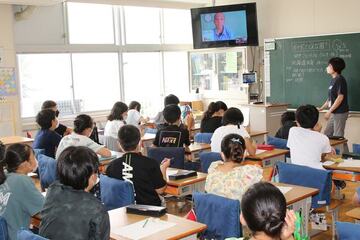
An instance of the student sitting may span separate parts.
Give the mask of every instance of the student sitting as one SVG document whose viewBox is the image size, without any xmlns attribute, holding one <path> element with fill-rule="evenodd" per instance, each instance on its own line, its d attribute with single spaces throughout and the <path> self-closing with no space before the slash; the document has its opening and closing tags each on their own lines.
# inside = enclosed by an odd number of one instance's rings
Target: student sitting
<svg viewBox="0 0 360 240">
<path fill-rule="evenodd" d="M 283 139 L 288 139 L 289 132 L 290 128 L 296 126 L 295 118 L 295 114 L 294 112 L 286 111 L 288 112 L 284 112 L 281 116 L 281 126 L 277 132 L 275 136 L 275 137 Z"/>
<path fill-rule="evenodd" d="M 43 102 L 41 109 L 42 110 L 48 109 L 53 110 L 56 114 L 57 119 L 60 113 L 57 107 L 57 103 L 56 102 L 51 100 L 46 100 L 48 101 Z M 69 134 L 72 133 L 72 129 L 65 126 L 66 125 L 59 124 L 59 125 L 55 130 L 60 136 L 64 136 Z"/>
<path fill-rule="evenodd" d="M 319 122 L 318 124 L 319 112 L 315 106 L 309 105 L 305 105 L 299 107 L 296 111 L 296 115 L 297 127 L 292 127 L 289 132 L 289 136 L 288 140 L 287 145 L 290 150 L 291 161 L 293 164 L 302 165 L 314 168 L 320 169 L 324 169 L 321 162 L 324 158 L 327 153 L 331 153 L 332 151 L 328 137 L 320 132 L 321 128 Z"/>
<path fill-rule="evenodd" d="M 210 103 L 206 112 L 204 112 L 200 127 L 200 132 L 205 133 L 212 133 L 218 128 L 222 126 L 222 118 L 227 108 L 226 104 L 221 101 L 217 101 L 219 102 L 212 102 Z"/>
<path fill-rule="evenodd" d="M 101 202 L 89 192 L 98 181 L 98 171 L 99 163 L 97 155 L 90 149 L 86 147 L 77 147 L 71 146 L 66 149 L 60 154 L 57 164 L 57 172 L 59 180 L 52 184 L 48 190 L 43 210 L 41 212 L 42 221 L 40 227 L 40 235 L 49 239 L 56 240 L 70 239 L 75 240 L 89 239 L 108 240 L 110 237 L 110 228 L 109 215 Z"/>
<path fill-rule="evenodd" d="M 56 159 L 58 159 L 60 155 L 67 147 L 72 146 L 85 146 L 89 148 L 101 156 L 106 157 L 111 157 L 111 152 L 107 148 L 103 146 L 98 144 L 89 138 L 92 132 L 94 124 L 92 119 L 89 115 L 81 114 L 76 117 L 74 121 L 74 132 L 67 136 L 63 137 L 58 147 L 56 154 Z"/>
<path fill-rule="evenodd" d="M 37 123 L 41 128 L 38 132 L 33 143 L 33 148 L 38 149 L 44 149 L 45 151 L 45 155 L 49 156 L 50 157 L 55 158 L 55 156 L 56 150 L 60 142 L 62 137 L 54 130 L 59 126 L 59 122 L 54 111 L 49 109 L 46 110 L 43 110 L 38 113 L 36 117 L 36 121 Z"/>
<path fill-rule="evenodd" d="M 120 128 L 126 124 L 125 120 L 126 120 L 127 117 L 128 107 L 125 103 L 121 102 L 116 102 L 113 107 L 109 116 L 108 115 L 108 120 L 105 126 L 104 132 L 104 136 L 109 136 L 115 138 L 113 139 L 117 139 L 117 134 Z"/>
<path fill-rule="evenodd" d="M 145 123 L 150 119 L 142 117 L 140 113 L 141 105 L 140 103 L 136 101 L 132 101 L 129 105 L 129 109 L 127 113 L 127 116 L 126 123 L 137 127 L 142 123 Z"/>
<path fill-rule="evenodd" d="M 295 225 L 296 217 L 294 211 L 286 209 L 286 200 L 284 196 L 278 188 L 267 182 L 260 182 L 255 184 L 246 191 L 241 201 L 241 209 L 240 220 L 242 225 L 247 227 L 251 232 L 250 240 L 262 239 L 271 240 L 294 240 L 293 234 L 295 230 Z M 230 238 L 226 240 L 233 240 L 236 238 Z"/>
<path fill-rule="evenodd" d="M 211 152 L 221 152 L 221 143 L 223 138 L 227 135 L 233 133 L 238 134 L 244 138 L 247 151 L 250 155 L 256 155 L 256 146 L 254 146 L 250 138 L 250 136 L 246 130 L 241 124 L 243 123 L 244 119 L 242 112 L 236 108 L 230 108 L 224 113 L 223 120 L 223 126 L 216 129 L 211 139 Z"/>
<path fill-rule="evenodd" d="M 162 129 L 157 132 L 154 140 L 153 145 L 159 147 L 185 147 L 185 152 L 189 152 L 188 146 L 190 145 L 189 131 L 185 128 L 180 126 L 180 118 L 181 113 L 180 108 L 176 105 L 169 105 L 163 109 L 163 113 L 166 123 Z"/>
<path fill-rule="evenodd" d="M 29 228 L 31 217 L 39 213 L 43 206 L 44 202 L 44 197 L 36 188 L 31 178 L 26 175 L 37 169 L 37 161 L 31 147 L 23 144 L 14 144 L 8 147 L 4 158 L 5 146 L 0 142 L 0 158 L 1 162 L 0 173 L 0 193 L 1 197 L 0 206 L 0 215 L 5 218 L 8 227 L 9 239 L 12 240 L 17 240 L 16 233 L 22 228 Z M 3 172 L 6 167 L 7 173 Z"/>
<path fill-rule="evenodd" d="M 171 104 L 177 105 L 181 102 L 180 101 L 178 97 L 172 94 L 170 94 L 164 98 L 164 108 L 169 105 L 173 105 Z M 165 125 L 165 119 L 163 113 L 163 111 L 159 112 L 158 113 L 153 120 L 154 120 L 154 122 L 158 128 L 161 128 L 164 123 Z"/>
<path fill-rule="evenodd" d="M 236 199 L 240 201 L 244 193 L 249 187 L 263 178 L 262 174 L 263 170 L 259 167 L 254 165 L 242 165 L 246 148 L 244 139 L 239 134 L 229 134 L 222 139 L 221 146 L 221 154 L 223 161 L 212 162 L 208 170 L 208 174 L 205 187 L 206 192 L 222 196 L 227 198 Z"/>
<path fill-rule="evenodd" d="M 135 192 L 135 199 L 137 204 L 141 204 L 161 206 L 161 201 L 158 195 L 163 193 L 166 187 L 166 170 L 170 164 L 170 160 L 165 158 L 160 166 L 155 160 L 141 155 L 140 150 L 141 149 L 140 142 L 140 134 L 139 129 L 131 125 L 126 125 L 119 130 L 118 137 L 119 142 L 122 149 L 125 153 L 122 157 L 112 161 L 106 169 L 106 174 L 110 177 L 131 182 L 133 184 Z"/>
</svg>

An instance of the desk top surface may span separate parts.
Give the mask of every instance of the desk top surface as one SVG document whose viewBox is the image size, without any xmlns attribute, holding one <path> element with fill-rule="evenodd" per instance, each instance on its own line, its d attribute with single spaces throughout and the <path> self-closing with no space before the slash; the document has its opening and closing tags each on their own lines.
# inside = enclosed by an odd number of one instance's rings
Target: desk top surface
<svg viewBox="0 0 360 240">
<path fill-rule="evenodd" d="M 291 187 L 293 188 L 289 191 L 285 193 L 285 196 L 287 205 L 289 205 L 302 200 L 308 197 L 315 195 L 319 192 L 319 189 L 311 188 L 300 186 L 282 183 L 277 183 L 271 182 L 276 186 L 282 186 L 287 187 Z"/>
<path fill-rule="evenodd" d="M 346 139 L 339 140 L 333 139 L 329 139 L 330 141 L 330 145 L 333 146 L 334 146 L 347 143 L 349 141 Z"/>
<path fill-rule="evenodd" d="M 0 137 L 0 141 L 2 141 L 4 145 L 9 145 L 17 143 L 31 143 L 35 140 L 34 139 L 20 136 L 8 136 L 6 137 Z"/>
<path fill-rule="evenodd" d="M 289 150 L 285 149 L 274 149 L 272 150 L 266 151 L 262 153 L 254 155 L 254 156 L 251 155 L 247 157 L 247 160 L 262 160 L 278 156 L 283 155 L 284 155 L 290 152 Z"/>
<path fill-rule="evenodd" d="M 186 237 L 200 232 L 206 229 L 206 225 L 204 224 L 192 221 L 170 214 L 167 214 L 159 218 L 162 220 L 176 223 L 176 225 L 170 228 L 163 231 L 158 232 L 147 237 L 142 239 L 150 240 L 153 239 L 155 240 L 162 239 L 178 239 Z M 109 211 L 110 222 L 111 230 L 111 239 L 128 239 L 117 235 L 113 233 L 113 229 L 122 227 L 148 218 L 148 216 L 144 216 L 132 214 L 126 214 L 126 208 L 123 207 Z"/>
<path fill-rule="evenodd" d="M 197 172 L 197 176 L 187 178 L 179 180 L 169 180 L 167 176 L 167 183 L 168 185 L 177 187 L 189 185 L 199 182 L 204 181 L 206 181 L 207 173 Z M 168 168 L 168 170 L 172 171 L 179 170 L 181 169 L 172 168 Z"/>
<path fill-rule="evenodd" d="M 356 208 L 355 208 L 347 212 L 346 211 L 346 215 L 352 218 L 360 220 L 360 207 Z"/>
<path fill-rule="evenodd" d="M 339 167 L 338 164 L 340 163 L 335 163 L 331 165 L 323 165 L 324 168 L 330 170 L 334 170 L 347 171 L 356 173 L 360 173 L 360 168 L 358 167 Z M 360 161 L 360 160 L 354 160 L 356 161 Z"/>
<path fill-rule="evenodd" d="M 195 143 L 195 142 L 191 144 L 190 145 L 189 147 L 191 153 L 192 152 L 203 150 L 206 150 L 211 149 L 211 145 L 206 143 Z"/>
</svg>

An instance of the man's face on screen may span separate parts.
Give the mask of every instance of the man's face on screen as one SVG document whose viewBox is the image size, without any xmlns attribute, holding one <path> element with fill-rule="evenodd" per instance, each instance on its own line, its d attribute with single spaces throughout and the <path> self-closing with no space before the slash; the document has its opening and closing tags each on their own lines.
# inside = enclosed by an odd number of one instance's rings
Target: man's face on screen
<svg viewBox="0 0 360 240">
<path fill-rule="evenodd" d="M 214 17 L 214 23 L 216 27 L 216 28 L 218 31 L 222 31 L 225 20 L 224 14 L 222 13 L 216 13 Z"/>
</svg>

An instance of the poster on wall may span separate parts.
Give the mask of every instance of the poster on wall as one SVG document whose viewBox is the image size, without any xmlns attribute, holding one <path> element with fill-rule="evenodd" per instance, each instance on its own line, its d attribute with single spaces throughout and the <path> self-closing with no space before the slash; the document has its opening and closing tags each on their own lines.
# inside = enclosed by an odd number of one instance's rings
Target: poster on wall
<svg viewBox="0 0 360 240">
<path fill-rule="evenodd" d="M 15 69 L 13 68 L 0 68 L 0 95 L 1 97 L 8 96 L 13 96 L 17 94 L 16 88 Z"/>
</svg>

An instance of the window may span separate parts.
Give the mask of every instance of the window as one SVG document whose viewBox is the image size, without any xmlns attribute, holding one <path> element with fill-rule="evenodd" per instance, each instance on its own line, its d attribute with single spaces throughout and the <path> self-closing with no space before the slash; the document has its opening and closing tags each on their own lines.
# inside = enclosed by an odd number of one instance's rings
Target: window
<svg viewBox="0 0 360 240">
<path fill-rule="evenodd" d="M 191 56 L 191 63 L 192 85 L 192 90 L 196 90 L 198 88 L 202 90 L 209 90 L 213 89 L 216 84 L 214 83 L 215 79 L 214 54 L 212 53 L 192 53 Z"/>
<path fill-rule="evenodd" d="M 219 90 L 236 90 L 240 89 L 240 85 L 242 84 L 242 79 L 239 79 L 244 71 L 243 56 L 242 52 L 228 51 L 226 52 L 216 53 L 216 59 L 218 75 L 219 85 Z"/>
<path fill-rule="evenodd" d="M 45 100 L 66 101 L 71 102 L 72 98 L 72 90 L 71 69 L 70 54 L 18 54 L 19 75 L 21 87 L 21 117 L 34 117 L 40 109 L 42 104 Z"/>
<path fill-rule="evenodd" d="M 73 69 L 74 87 L 75 103 L 80 101 L 80 111 L 82 112 L 112 109 L 114 103 L 120 100 L 120 85 L 119 76 L 118 53 L 77 53 L 72 55 Z"/>
<path fill-rule="evenodd" d="M 192 32 L 191 19 L 190 10 L 172 9 L 163 9 L 164 29 L 164 44 L 192 44 Z"/>
<path fill-rule="evenodd" d="M 124 7 L 125 15 L 125 26 L 126 44 L 160 44 L 160 9 L 156 8 L 140 7 L 130 7 L 126 6 L 128 7 Z"/>
<path fill-rule="evenodd" d="M 155 116 L 157 112 L 162 110 L 163 106 L 162 102 L 161 81 L 161 76 L 160 53 L 156 52 L 149 52 L 145 53 L 124 53 L 124 70 L 125 100 L 127 104 L 134 100 L 141 102 L 142 108 L 142 113 L 147 116 L 151 117 Z"/>
<path fill-rule="evenodd" d="M 113 9 L 111 5 L 91 4 L 77 3 L 73 3 L 69 2 L 67 5 L 68 14 L 69 32 L 69 40 L 70 44 L 114 44 L 114 28 L 113 13 Z"/>
<path fill-rule="evenodd" d="M 166 95 L 171 94 L 175 94 L 182 99 L 188 95 L 189 91 L 189 85 L 188 62 L 188 56 L 187 52 L 164 52 L 164 75 L 165 93 Z"/>
</svg>

